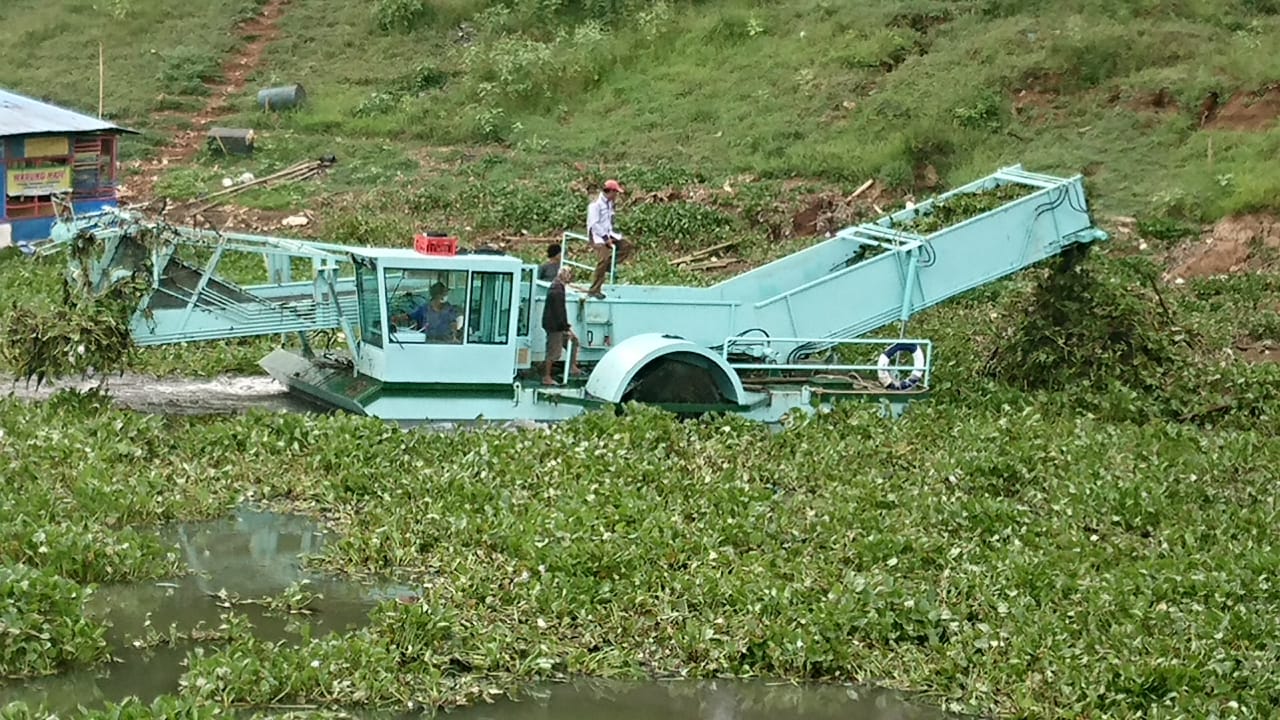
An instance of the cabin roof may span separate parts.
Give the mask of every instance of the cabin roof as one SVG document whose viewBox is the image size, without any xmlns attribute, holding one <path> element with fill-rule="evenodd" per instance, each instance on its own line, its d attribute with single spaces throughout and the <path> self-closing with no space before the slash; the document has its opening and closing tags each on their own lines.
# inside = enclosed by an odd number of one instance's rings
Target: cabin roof
<svg viewBox="0 0 1280 720">
<path fill-rule="evenodd" d="M 103 132 L 137 134 L 134 130 L 121 127 L 113 123 L 0 88 L 0 137 L 49 135 Z"/>
<path fill-rule="evenodd" d="M 522 263 L 520 258 L 504 253 L 480 253 L 459 251 L 457 255 L 430 255 L 420 253 L 411 248 L 392 248 L 354 247 L 350 249 L 353 254 L 383 261 L 412 261 L 411 266 L 422 265 L 499 264 Z"/>
</svg>

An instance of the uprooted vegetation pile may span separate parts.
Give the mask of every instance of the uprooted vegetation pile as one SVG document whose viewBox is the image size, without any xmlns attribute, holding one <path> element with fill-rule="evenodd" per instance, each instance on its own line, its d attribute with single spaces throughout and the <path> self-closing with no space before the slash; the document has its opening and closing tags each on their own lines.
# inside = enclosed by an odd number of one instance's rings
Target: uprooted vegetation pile
<svg viewBox="0 0 1280 720">
<path fill-rule="evenodd" d="M 1157 388 L 1165 371 L 1189 361 L 1189 344 L 1178 342 L 1182 332 L 1153 284 L 1150 290 L 1139 287 L 1141 269 L 1134 267 L 1131 272 L 1103 277 L 1097 269 L 1070 256 L 1043 276 L 1019 316 L 1025 319 L 1010 331 L 988 361 L 988 374 L 1023 390 L 1057 391 L 1085 387 L 1120 378 L 1146 389 Z"/>
<path fill-rule="evenodd" d="M 947 227 L 953 226 L 999 207 L 1030 194 L 1035 188 L 1015 183 L 1011 183 L 986 190 L 960 193 L 935 202 L 930 206 L 929 210 L 902 224 L 900 228 L 923 235 L 927 235 Z"/>
<path fill-rule="evenodd" d="M 94 292 L 93 282 L 87 269 L 101 248 L 101 243 L 92 234 L 82 233 L 73 240 L 71 252 L 80 270 L 62 278 L 61 302 L 42 307 L 12 301 L 0 325 L 0 362 L 15 378 L 38 383 L 75 375 L 84 376 L 92 372 L 103 373 L 125 369 L 135 347 L 130 328 L 130 321 L 141 300 L 151 288 L 148 268 L 136 268 L 132 274 L 101 292 Z M 144 229 L 131 239 L 144 248 L 152 239 Z M 14 262 L 30 262 L 20 256 Z"/>
<path fill-rule="evenodd" d="M 1058 266 L 1048 269 L 1025 298 L 1017 302 L 1009 316 L 1018 319 L 1004 330 L 982 369 L 985 375 L 1020 391 L 1057 393 L 1058 398 L 1075 408 L 1114 420 L 1144 422 L 1161 419 L 1206 424 L 1233 422 L 1243 428 L 1275 414 L 1280 404 L 1280 389 L 1274 381 L 1274 369 L 1225 357 L 1211 335 L 1220 334 L 1223 309 L 1206 309 L 1193 298 L 1177 298 L 1160 289 L 1158 267 L 1143 258 L 1105 259 L 1096 257 L 1085 263 L 1070 255 Z"/>
</svg>

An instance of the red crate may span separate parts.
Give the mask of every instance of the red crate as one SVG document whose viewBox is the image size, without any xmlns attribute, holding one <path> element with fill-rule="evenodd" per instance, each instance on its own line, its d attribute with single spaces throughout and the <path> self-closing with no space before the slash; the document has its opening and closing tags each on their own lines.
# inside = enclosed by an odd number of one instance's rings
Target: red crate
<svg viewBox="0 0 1280 720">
<path fill-rule="evenodd" d="M 455 255 L 457 251 L 457 237 L 424 234 L 420 233 L 415 235 L 414 246 L 415 251 L 421 254 L 432 255 Z"/>
</svg>

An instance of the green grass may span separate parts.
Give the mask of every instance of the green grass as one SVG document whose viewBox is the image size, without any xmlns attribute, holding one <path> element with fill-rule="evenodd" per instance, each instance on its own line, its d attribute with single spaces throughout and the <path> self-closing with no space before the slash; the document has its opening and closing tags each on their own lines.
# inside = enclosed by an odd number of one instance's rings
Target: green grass
<svg viewBox="0 0 1280 720">
<path fill-rule="evenodd" d="M 271 80 L 299 80 L 314 90 L 315 106 L 286 120 L 294 130 L 387 138 L 408 144 L 465 144 L 501 140 L 542 168 L 566 162 L 645 164 L 667 159 L 720 175 L 749 171 L 776 178 L 803 176 L 856 184 L 871 176 L 909 190 L 918 165 L 932 163 L 951 184 L 1018 160 L 1050 172 L 1072 173 L 1087 168 L 1101 209 L 1132 214 L 1153 207 L 1159 194 L 1184 188 L 1202 200 L 1196 211 L 1209 216 L 1257 206 L 1260 197 L 1277 188 L 1275 171 L 1253 161 L 1274 144 L 1275 133 L 1215 133 L 1215 172 L 1205 173 L 1207 134 L 1196 129 L 1199 102 L 1210 89 L 1226 94 L 1256 89 L 1277 76 L 1276 59 L 1256 51 L 1263 37 L 1277 29 L 1277 18 L 1229 5 L 1220 9 L 1187 2 L 1161 11 L 1154 6 L 1072 3 L 1044 8 L 995 3 L 790 3 L 780 8 L 733 2 L 670 6 L 666 19 L 620 27 L 599 41 L 564 22 L 529 26 L 517 37 L 502 32 L 513 24 L 474 18 L 476 41 L 465 48 L 451 41 L 443 20 L 408 34 L 379 34 L 357 45 L 353 40 L 370 32 L 367 10 L 354 5 L 337 11 L 352 37 L 313 45 L 319 14 L 335 12 L 326 2 L 300 2 L 284 21 L 300 34 L 273 47 L 268 56 Z M 1015 90 L 1041 86 L 1056 90 L 1063 112 L 1044 121 L 1014 117 L 1010 107 Z M 1184 108 L 1170 116 L 1130 108 L 1127 104 L 1167 85 Z M 922 31 L 911 28 L 913 14 L 944 19 Z M 415 92 L 423 75 L 447 78 L 443 86 Z M 1228 174 L 1250 178 L 1248 187 L 1212 182 Z M 570 32 L 557 40 L 549 26 Z M 374 68 L 367 57 L 386 59 Z"/>
<path fill-rule="evenodd" d="M 242 165 L 264 171 L 331 150 L 345 161 L 324 186 L 248 199 L 274 209 L 302 205 L 316 192 L 385 189 L 433 179 L 439 169 L 417 172 L 411 161 L 429 147 L 505 143 L 510 160 L 526 180 L 576 161 L 611 169 L 670 160 L 720 178 L 746 171 L 770 178 L 810 177 L 850 186 L 872 176 L 909 193 L 922 165 L 932 165 L 948 185 L 1017 161 L 1051 173 L 1087 172 L 1098 208 L 1107 213 L 1177 212 L 1200 219 L 1273 206 L 1280 180 L 1272 162 L 1278 131 L 1231 132 L 1199 130 L 1199 104 L 1210 90 L 1226 97 L 1260 89 L 1280 76 L 1280 60 L 1261 49 L 1280 21 L 1267 3 L 1022 3 L 993 0 L 844 3 L 810 0 L 771 6 L 733 0 L 708 3 L 516 4 L 505 15 L 481 0 L 419 5 L 433 9 L 383 30 L 378 18 L 413 1 L 373 4 L 294 0 L 280 23 L 282 35 L 268 50 L 226 123 L 255 127 L 262 136 L 262 158 Z M 96 94 L 94 57 L 61 36 L 105 37 L 111 58 L 108 115 L 147 127 L 155 107 L 198 92 L 200 79 L 235 47 L 225 31 L 258 0 L 207 2 L 194 16 L 172 13 L 165 2 L 130 0 L 119 22 L 68 1 L 49 3 L 13 2 L 0 11 L 0 22 L 19 31 L 0 70 L 0 82 L 87 108 Z M 306 108 L 277 116 L 258 113 L 253 98 L 260 87 L 301 81 L 311 98 Z M 1173 112 L 1156 112 L 1144 101 L 1163 87 L 1179 104 Z M 1041 93 L 1042 103 L 1014 112 L 1015 95 L 1026 88 Z M 211 190 L 218 170 L 203 179 Z M 128 42 L 144 32 L 148 43 Z"/>
<path fill-rule="evenodd" d="M 58 103 L 92 116 L 98 112 L 98 42 L 102 42 L 104 73 L 104 117 L 148 133 L 141 139 L 123 144 L 123 159 L 129 159 L 153 148 L 166 124 L 153 113 L 171 109 L 193 110 L 202 107 L 206 91 L 202 81 L 218 77 L 222 58 L 239 44 L 228 32 L 237 21 L 253 16 L 263 0 L 212 0 L 193 5 L 177 0 L 105 0 L 101 2 L 78 0 L 50 3 L 33 0 L 13 0 L 0 6 L 0 26 L 5 29 L 6 41 L 0 49 L 0 86 Z"/>
</svg>

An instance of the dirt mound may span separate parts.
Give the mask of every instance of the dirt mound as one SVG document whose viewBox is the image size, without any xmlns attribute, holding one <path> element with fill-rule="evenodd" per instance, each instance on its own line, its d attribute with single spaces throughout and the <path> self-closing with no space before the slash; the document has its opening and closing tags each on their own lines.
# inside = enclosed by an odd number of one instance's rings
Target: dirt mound
<svg viewBox="0 0 1280 720">
<path fill-rule="evenodd" d="M 1199 240 L 1176 251 L 1169 270 L 1165 275 L 1166 282 L 1246 272 L 1272 272 L 1280 270 L 1280 218 L 1270 214 L 1251 214 L 1242 216 L 1226 218 L 1218 222 Z"/>
<path fill-rule="evenodd" d="M 1280 114 L 1280 86 L 1273 85 L 1256 92 L 1245 92 L 1237 93 L 1230 97 L 1226 103 L 1206 108 L 1202 125 L 1205 129 L 1247 131 L 1263 130 L 1272 125 Z"/>
<path fill-rule="evenodd" d="M 768 223 L 775 234 L 793 237 L 824 236 L 864 220 L 871 215 L 880 215 L 896 204 L 897 198 L 876 181 L 861 191 L 846 196 L 839 193 L 825 192 L 811 195 L 801 201 L 800 209 L 791 213 L 789 228 L 776 227 L 776 223 Z M 932 175 L 935 186 L 937 176 L 931 167 L 923 172 L 925 177 Z"/>
</svg>

